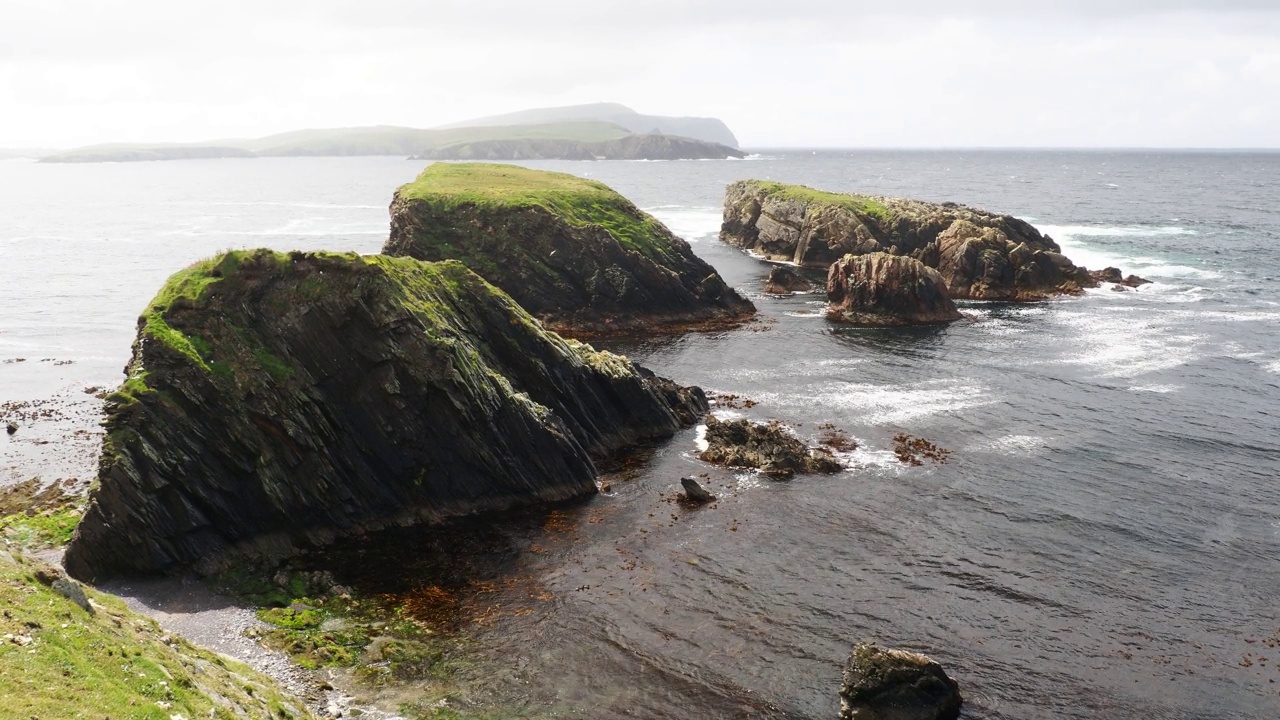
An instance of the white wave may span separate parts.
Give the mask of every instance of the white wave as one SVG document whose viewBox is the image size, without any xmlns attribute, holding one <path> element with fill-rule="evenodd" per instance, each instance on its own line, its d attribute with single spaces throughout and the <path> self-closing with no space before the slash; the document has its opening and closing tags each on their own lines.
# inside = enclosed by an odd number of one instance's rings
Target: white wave
<svg viewBox="0 0 1280 720">
<path fill-rule="evenodd" d="M 706 438 L 708 428 L 704 423 L 697 426 L 695 433 L 695 446 L 699 453 L 705 452 L 709 447 L 709 443 Z"/>
<path fill-rule="evenodd" d="M 823 318 L 827 315 L 825 311 L 812 311 L 810 312 L 784 312 L 783 314 L 788 317 L 809 319 L 814 318 Z"/>
<path fill-rule="evenodd" d="M 1263 366 L 1265 370 L 1270 373 L 1280 375 L 1280 359 Z"/>
<path fill-rule="evenodd" d="M 723 214 L 719 209 L 704 207 L 685 207 L 665 205 L 645 209 L 669 228 L 678 236 L 690 242 L 718 236 Z"/>
<path fill-rule="evenodd" d="M 848 382 L 831 383 L 806 388 L 793 395 L 781 396 L 770 396 L 769 404 L 807 407 L 822 406 L 845 411 L 854 411 L 868 423 L 879 425 L 901 424 L 921 418 L 990 404 L 997 401 L 986 387 L 959 379 L 927 381 L 910 386 L 895 386 Z"/>
<path fill-rule="evenodd" d="M 1197 235 L 1198 231 L 1178 226 L 1097 226 L 1075 225 L 1042 225 L 1036 227 L 1043 233 L 1052 236 L 1056 241 L 1064 237 L 1074 238 L 1079 237 L 1151 237 L 1189 235 Z"/>
<path fill-rule="evenodd" d="M 1153 384 L 1151 385 L 1145 385 L 1135 386 L 1128 388 L 1128 392 L 1141 392 L 1161 394 L 1167 394 L 1180 390 L 1182 386 L 1167 384 Z"/>
<path fill-rule="evenodd" d="M 1058 361 L 1095 369 L 1102 377 L 1123 378 L 1134 377 L 1187 364 L 1200 356 L 1208 339 L 1199 335 L 1173 334 L 1166 318 L 1152 317 L 1142 318 L 1128 312 L 1076 313 L 1062 312 L 1058 320 L 1080 331 L 1075 344 L 1081 350 Z M 1111 309 L 1125 311 L 1133 307 L 1120 306 Z"/>
<path fill-rule="evenodd" d="M 1012 434 L 993 439 L 985 442 L 976 443 L 965 448 L 968 452 L 988 452 L 1005 455 L 1023 455 L 1032 454 L 1048 448 L 1048 442 L 1046 438 L 1030 435 L 1020 435 Z"/>
</svg>

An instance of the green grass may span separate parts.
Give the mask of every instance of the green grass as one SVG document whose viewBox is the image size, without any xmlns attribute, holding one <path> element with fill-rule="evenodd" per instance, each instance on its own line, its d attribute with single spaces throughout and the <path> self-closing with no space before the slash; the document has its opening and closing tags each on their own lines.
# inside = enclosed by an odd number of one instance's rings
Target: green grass
<svg viewBox="0 0 1280 720">
<path fill-rule="evenodd" d="M 81 508 L 67 507 L 33 514 L 17 513 L 0 519 L 0 534 L 7 543 L 23 549 L 35 549 L 45 547 L 61 547 L 68 543 L 83 514 Z"/>
<path fill-rule="evenodd" d="M 650 216 L 640 211 L 627 199 L 603 183 L 563 173 L 535 170 L 513 165 L 477 163 L 436 163 L 427 167 L 415 181 L 399 188 L 397 195 L 404 200 L 425 202 L 447 211 L 466 204 L 482 208 L 542 208 L 577 226 L 597 225 L 604 228 L 623 245 L 656 260 L 670 253 L 661 224 Z"/>
<path fill-rule="evenodd" d="M 751 181 L 751 183 L 768 194 L 804 203 L 829 205 L 833 205 L 879 219 L 887 219 L 890 213 L 889 208 L 873 198 L 851 194 L 828 192 L 801 185 L 788 184 L 772 181 Z"/>
<path fill-rule="evenodd" d="M 238 663 L 167 635 L 155 622 L 129 611 L 122 602 L 111 596 L 86 590 L 96 607 L 92 615 L 34 579 L 36 563 L 0 551 L 0 630 L 0 718 L 91 719 L 169 720 L 179 715 L 189 720 L 247 718 L 280 720 L 312 717 L 303 704 L 287 696 L 271 680 Z"/>
</svg>

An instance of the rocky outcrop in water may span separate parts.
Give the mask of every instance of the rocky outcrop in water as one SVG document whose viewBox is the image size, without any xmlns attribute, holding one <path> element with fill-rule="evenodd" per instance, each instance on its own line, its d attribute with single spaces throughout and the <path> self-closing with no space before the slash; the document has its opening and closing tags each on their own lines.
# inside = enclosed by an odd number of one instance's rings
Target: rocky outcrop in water
<svg viewBox="0 0 1280 720">
<path fill-rule="evenodd" d="M 426 260 L 457 259 L 511 295 L 519 304 L 558 332 L 575 336 L 677 330 L 702 326 L 713 327 L 740 322 L 754 315 L 755 307 L 726 284 L 714 269 L 695 255 L 688 244 L 606 185 L 566 174 L 536 171 L 513 166 L 476 164 L 436 164 L 427 168 L 415 182 L 398 189 L 391 209 L 391 234 L 383 252 Z"/>
<path fill-rule="evenodd" d="M 1004 300 L 1036 300 L 1063 293 L 1071 294 L 1096 285 L 1087 272 L 1062 255 L 1059 245 L 1023 220 L 950 203 L 937 204 L 899 198 L 869 197 L 826 192 L 801 186 L 761 181 L 742 181 L 731 184 L 726 191 L 721 240 L 769 258 L 824 268 L 847 254 L 861 255 L 879 252 L 910 257 L 939 272 L 951 299 Z"/>
<path fill-rule="evenodd" d="M 948 296 L 939 273 L 912 258 L 872 252 L 866 255 L 848 255 L 830 266 L 827 284 L 829 305 L 827 316 L 830 320 L 864 326 L 896 326 L 946 323 L 961 319 L 962 315 Z"/>
<path fill-rule="evenodd" d="M 1148 280 L 1131 274 L 1126 277 L 1119 268 L 1113 267 L 1108 267 L 1098 271 L 1091 271 L 1089 274 L 1092 279 L 1098 283 L 1106 282 L 1131 288 L 1135 288 L 1141 285 L 1152 283 Z"/>
<path fill-rule="evenodd" d="M 953 720 L 958 717 L 962 702 L 957 683 L 945 674 L 940 665 L 923 655 L 899 650 L 887 649 L 871 644 L 859 643 L 844 666 L 840 694 L 842 720 Z"/>
<path fill-rule="evenodd" d="M 844 467 L 822 448 L 812 450 L 779 423 L 759 424 L 746 420 L 723 421 L 708 415 L 706 437 L 708 447 L 700 456 L 704 461 L 724 466 L 759 468 L 764 474 L 781 479 L 789 478 L 798 473 L 811 474 L 829 474 L 841 471 Z"/>
<path fill-rule="evenodd" d="M 404 257 L 234 251 L 174 275 L 142 317 L 126 382 L 108 401 L 105 438 L 97 486 L 64 559 L 69 573 L 92 581 L 115 574 L 214 569 L 242 554 L 274 559 L 343 534 L 595 493 L 594 459 L 635 444 L 663 438 L 698 419 L 708 407 L 702 392 L 655 377 L 626 359 L 547 332 L 507 296 L 457 262 L 425 263 Z"/>
<path fill-rule="evenodd" d="M 812 284 L 793 269 L 785 266 L 773 266 L 763 288 L 766 293 L 781 295 L 797 292 L 809 292 L 812 288 Z"/>
</svg>

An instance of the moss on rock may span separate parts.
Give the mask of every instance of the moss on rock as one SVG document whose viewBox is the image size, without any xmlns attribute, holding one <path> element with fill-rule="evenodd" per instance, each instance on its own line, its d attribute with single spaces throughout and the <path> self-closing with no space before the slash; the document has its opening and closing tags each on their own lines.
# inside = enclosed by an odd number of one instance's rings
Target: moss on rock
<svg viewBox="0 0 1280 720">
<path fill-rule="evenodd" d="M 595 492 L 595 459 L 634 444 L 659 439 L 692 422 L 707 407 L 701 391 L 677 386 L 614 356 L 551 334 L 503 293 L 458 262 L 425 263 L 409 258 L 323 253 L 278 253 L 264 250 L 223 255 L 176 274 L 142 317 L 126 384 L 109 402 L 99 481 L 67 554 L 67 568 L 81 578 L 96 578 L 120 572 L 155 572 L 190 566 L 217 571 L 225 558 L 241 555 L 283 556 L 346 533 L 543 501 L 562 500 Z"/>
<path fill-rule="evenodd" d="M 740 321 L 754 314 L 754 307 L 725 284 L 715 270 L 697 257 L 688 244 L 605 184 L 571 175 L 506 165 L 437 163 L 426 168 L 416 181 L 399 188 L 392 204 L 392 229 L 384 253 L 427 260 L 458 260 L 510 294 L 521 306 L 562 332 L 581 335 Z"/>
</svg>

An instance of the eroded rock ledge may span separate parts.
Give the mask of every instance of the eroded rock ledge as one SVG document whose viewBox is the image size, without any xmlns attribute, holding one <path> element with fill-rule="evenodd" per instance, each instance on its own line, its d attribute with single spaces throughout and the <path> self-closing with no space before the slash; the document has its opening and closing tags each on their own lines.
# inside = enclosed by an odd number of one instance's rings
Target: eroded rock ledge
<svg viewBox="0 0 1280 720">
<path fill-rule="evenodd" d="M 1097 284 L 1084 269 L 1074 265 L 1055 242 L 1024 221 L 952 203 L 937 204 L 899 198 L 869 197 L 827 192 L 796 185 L 754 180 L 732 183 L 726 190 L 721 240 L 772 259 L 825 268 L 847 254 L 862 255 L 879 252 L 910 257 L 939 272 L 950 298 L 982 300 L 1037 300 L 1060 294 L 1072 294 Z"/>
<path fill-rule="evenodd" d="M 265 251 L 232 252 L 175 274 L 141 318 L 127 381 L 108 401 L 105 439 L 97 486 L 64 560 L 71 574 L 90 581 L 121 573 L 155 573 L 191 567 L 204 573 L 239 555 L 280 557 L 347 533 L 595 493 L 595 458 L 637 443 L 662 438 L 695 421 L 708 409 L 702 391 L 657 378 L 628 360 L 547 332 L 507 296 L 457 262 L 426 263 L 407 258 L 307 253 L 281 254 Z"/>
<path fill-rule="evenodd" d="M 716 270 L 695 255 L 687 242 L 603 184 L 566 174 L 531 170 L 515 166 L 479 164 L 433 164 L 415 182 L 399 188 L 391 207 L 391 235 L 383 250 L 387 254 L 429 260 L 457 259 L 511 295 L 521 306 L 559 332 L 577 337 L 657 331 L 675 331 L 693 327 L 732 324 L 751 318 L 756 308 L 724 282 Z"/>
</svg>

